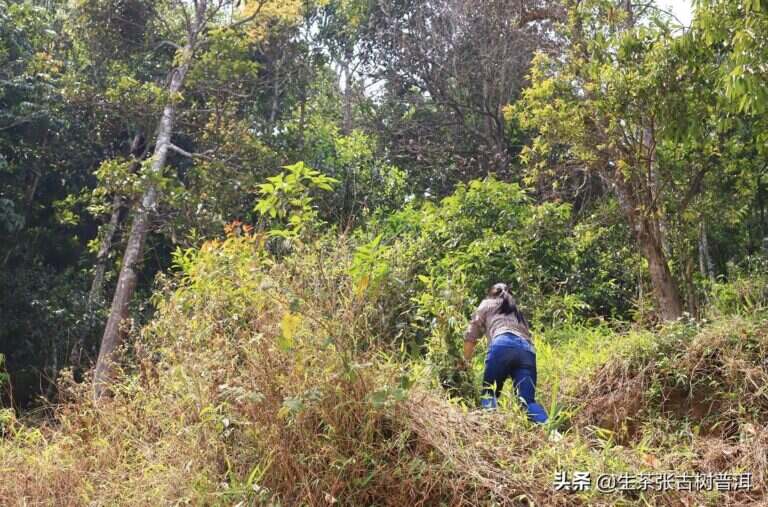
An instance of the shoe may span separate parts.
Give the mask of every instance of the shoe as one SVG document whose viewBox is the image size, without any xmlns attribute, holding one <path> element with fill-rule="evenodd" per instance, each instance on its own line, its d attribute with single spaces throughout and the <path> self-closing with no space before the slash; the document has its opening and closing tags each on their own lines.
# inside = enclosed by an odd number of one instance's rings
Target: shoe
<svg viewBox="0 0 768 507">
<path fill-rule="evenodd" d="M 550 431 L 548 438 L 550 442 L 558 442 L 562 440 L 563 436 L 558 430 L 554 429 Z"/>
<path fill-rule="evenodd" d="M 497 399 L 494 397 L 489 397 L 485 398 L 481 398 L 481 407 L 486 410 L 496 410 L 498 407 Z"/>
</svg>

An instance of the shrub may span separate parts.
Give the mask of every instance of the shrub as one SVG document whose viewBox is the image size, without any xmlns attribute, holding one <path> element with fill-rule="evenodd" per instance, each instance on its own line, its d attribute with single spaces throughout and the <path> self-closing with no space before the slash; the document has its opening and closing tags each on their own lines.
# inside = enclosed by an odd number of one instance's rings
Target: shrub
<svg viewBox="0 0 768 507">
<path fill-rule="evenodd" d="M 295 243 L 292 253 L 277 261 L 265 250 L 266 235 L 237 235 L 176 254 L 177 275 L 155 296 L 156 316 L 125 353 L 127 367 L 114 388 L 114 397 L 94 407 L 87 386 L 62 376 L 61 389 L 65 396 L 48 422 L 36 427 L 8 412 L 0 412 L 0 469 L 10 472 L 0 484 L 0 503 L 48 505 L 328 505 L 405 505 L 415 503 L 438 505 L 586 505 L 615 500 L 627 504 L 695 504 L 703 498 L 695 493 L 650 491 L 606 497 L 593 490 L 569 493 L 552 490 L 555 471 L 713 470 L 719 462 L 707 453 L 714 447 L 683 426 L 714 421 L 670 410 L 664 389 L 708 388 L 723 410 L 721 446 L 737 459 L 718 471 L 765 470 L 758 448 L 768 439 L 761 428 L 768 412 L 764 392 L 765 323 L 758 320 L 725 320 L 703 327 L 680 322 L 657 337 L 650 333 L 617 334 L 606 326 L 589 331 L 576 324 L 538 337 L 541 398 L 570 430 L 561 442 L 549 443 L 542 428 L 532 427 L 510 395 L 496 413 L 477 412 L 449 400 L 442 389 L 435 389 L 435 356 L 456 354 L 450 341 L 433 343 L 426 361 L 411 357 L 378 336 L 382 323 L 378 307 L 390 294 L 375 285 L 361 286 L 358 277 L 368 270 L 348 238 L 323 238 L 311 244 Z M 466 293 L 463 286 L 435 286 L 422 279 L 435 298 L 419 302 L 436 319 L 431 337 L 452 336 L 465 318 L 455 313 Z M 640 399 L 643 405 L 632 414 L 636 430 L 622 447 L 615 427 L 599 428 L 596 416 Z M 735 504 L 745 497 L 713 494 L 712 503 Z M 765 491 L 765 476 L 761 471 L 754 499 Z M 479 363 L 470 373 L 469 383 L 479 371 Z"/>
<path fill-rule="evenodd" d="M 711 284 L 711 309 L 718 315 L 750 314 L 768 309 L 768 258 L 761 256 L 753 256 L 748 258 L 739 265 L 730 264 L 727 280 L 723 278 Z"/>
</svg>

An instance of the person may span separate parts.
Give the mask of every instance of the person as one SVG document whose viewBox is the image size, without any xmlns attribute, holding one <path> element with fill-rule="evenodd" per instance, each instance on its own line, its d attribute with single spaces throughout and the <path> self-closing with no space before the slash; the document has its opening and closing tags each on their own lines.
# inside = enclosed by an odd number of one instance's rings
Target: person
<svg viewBox="0 0 768 507">
<path fill-rule="evenodd" d="M 547 422 L 547 414 L 543 407 L 535 401 L 536 371 L 536 356 L 527 321 L 519 309 L 506 284 L 498 283 L 491 287 L 486 298 L 480 304 L 472 316 L 464 338 L 464 368 L 473 356 L 478 341 L 485 331 L 490 340 L 484 370 L 482 404 L 483 408 L 493 409 L 497 407 L 497 401 L 506 379 L 512 379 L 515 389 L 525 405 L 530 420 L 540 424 Z"/>
</svg>

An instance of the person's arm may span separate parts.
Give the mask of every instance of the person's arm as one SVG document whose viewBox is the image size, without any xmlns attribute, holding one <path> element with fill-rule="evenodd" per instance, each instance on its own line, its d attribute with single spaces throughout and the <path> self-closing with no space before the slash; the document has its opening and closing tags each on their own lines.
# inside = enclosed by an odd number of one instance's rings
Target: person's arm
<svg viewBox="0 0 768 507">
<path fill-rule="evenodd" d="M 465 363 L 469 363 L 473 356 L 475 349 L 477 345 L 477 341 L 464 341 L 464 346 L 463 355 Z"/>
<path fill-rule="evenodd" d="M 482 302 L 473 314 L 464 337 L 464 345 L 463 356 L 465 363 L 468 363 L 472 358 L 478 341 L 484 332 L 485 324 L 485 306 Z"/>
</svg>

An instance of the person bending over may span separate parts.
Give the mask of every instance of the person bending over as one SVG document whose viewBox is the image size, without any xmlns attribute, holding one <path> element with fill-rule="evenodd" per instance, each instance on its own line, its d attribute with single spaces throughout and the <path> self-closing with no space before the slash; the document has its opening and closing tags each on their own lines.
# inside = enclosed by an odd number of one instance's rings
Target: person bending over
<svg viewBox="0 0 768 507">
<path fill-rule="evenodd" d="M 483 385 L 482 407 L 491 409 L 497 407 L 497 400 L 507 379 L 511 378 L 518 395 L 525 404 L 530 420 L 540 424 L 547 421 L 547 414 L 543 407 L 535 402 L 535 388 L 537 379 L 535 351 L 526 319 L 520 311 L 506 284 L 496 283 L 489 291 L 487 296 L 473 314 L 464 338 L 464 368 L 468 364 L 474 353 L 478 341 L 485 331 L 490 340 L 485 365 Z"/>
</svg>

